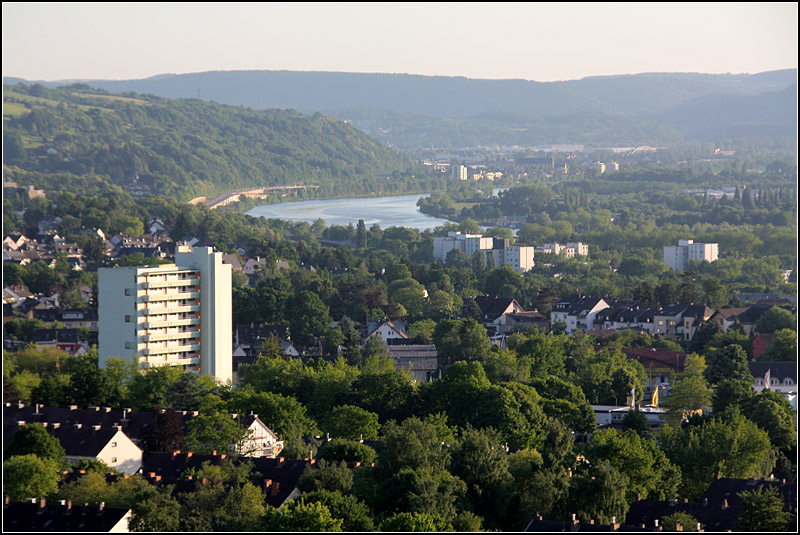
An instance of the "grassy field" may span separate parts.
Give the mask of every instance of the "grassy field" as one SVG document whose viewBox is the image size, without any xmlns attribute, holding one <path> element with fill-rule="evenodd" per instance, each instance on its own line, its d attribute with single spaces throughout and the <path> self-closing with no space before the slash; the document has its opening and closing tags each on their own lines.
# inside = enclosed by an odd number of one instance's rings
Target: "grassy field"
<svg viewBox="0 0 800 535">
<path fill-rule="evenodd" d="M 30 111 L 23 105 L 18 103 L 10 102 L 3 102 L 3 116 L 14 117 L 18 117 L 24 115 Z"/>
<path fill-rule="evenodd" d="M 105 100 L 118 101 L 129 102 L 138 104 L 143 105 L 149 105 L 150 103 L 144 100 L 128 97 L 126 97 L 111 95 L 89 94 L 83 93 L 73 92 L 72 95 Z"/>
<path fill-rule="evenodd" d="M 4 94 L 4 116 L 5 114 L 5 106 L 9 104 L 17 104 L 21 102 L 50 107 L 55 107 L 59 105 L 59 102 L 54 100 L 17 93 L 13 91 L 6 91 Z M 85 111 L 93 109 L 97 109 L 106 112 L 113 112 L 113 110 L 101 106 L 97 106 L 78 104 L 77 107 Z M 108 99 L 115 99 L 137 101 L 137 99 L 134 99 L 122 97 L 113 97 L 109 96 Z M 91 96 L 101 98 L 106 96 L 95 95 Z M 8 102 L 7 99 L 11 99 L 17 102 Z"/>
</svg>

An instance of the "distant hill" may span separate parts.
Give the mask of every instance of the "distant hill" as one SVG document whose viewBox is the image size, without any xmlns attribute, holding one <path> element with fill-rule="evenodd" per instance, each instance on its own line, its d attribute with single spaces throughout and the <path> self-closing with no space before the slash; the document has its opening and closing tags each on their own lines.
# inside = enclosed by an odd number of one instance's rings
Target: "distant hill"
<svg viewBox="0 0 800 535">
<path fill-rule="evenodd" d="M 82 84 L 51 89 L 38 85 L 3 86 L 4 175 L 21 178 L 20 182 L 47 189 L 65 188 L 91 195 L 114 185 L 133 191 L 156 193 L 181 199 L 256 186 L 314 184 L 322 186 L 321 192 L 327 195 L 357 191 L 363 193 L 386 188 L 386 175 L 398 179 L 390 187 L 420 188 L 402 180 L 415 174 L 423 175 L 411 160 L 339 119 L 318 114 L 306 116 L 290 110 L 264 110 L 227 106 L 195 99 L 176 100 L 133 93 L 109 94 Z"/>
<path fill-rule="evenodd" d="M 698 139 L 708 139 L 729 137 L 746 137 L 750 135 L 790 136 L 796 134 L 797 102 L 797 84 L 794 84 L 778 92 L 769 92 L 751 96 L 724 94 L 712 94 L 687 101 L 664 111 L 658 118 L 659 122 L 670 124 L 682 130 L 690 137 Z"/>
<path fill-rule="evenodd" d="M 473 79 L 461 77 L 326 72 L 270 71 L 217 71 L 178 75 L 166 74 L 145 79 L 116 81 L 101 80 L 85 81 L 91 86 L 114 92 L 132 91 L 172 98 L 198 98 L 223 104 L 248 106 L 257 109 L 294 109 L 304 113 L 322 112 L 353 121 L 361 128 L 370 121 L 375 131 L 365 130 L 398 148 L 413 148 L 433 143 L 439 146 L 463 146 L 465 141 L 475 140 L 476 144 L 585 142 L 605 144 L 632 143 L 666 143 L 685 135 L 692 135 L 692 123 L 665 119 L 666 115 L 683 104 L 714 95 L 753 97 L 761 94 L 774 95 L 797 82 L 797 68 L 754 74 L 646 73 L 631 75 L 599 76 L 560 82 Z M 513 114 L 518 125 L 488 120 L 490 114 Z M 725 124 L 712 124 L 705 133 L 726 131 Z M 770 125 L 770 118 L 754 118 L 757 124 Z M 430 127 L 410 126 L 417 119 Z M 46 82 L 47 86 L 56 86 L 64 82 Z M 779 124 L 775 132 L 787 130 Z"/>
</svg>

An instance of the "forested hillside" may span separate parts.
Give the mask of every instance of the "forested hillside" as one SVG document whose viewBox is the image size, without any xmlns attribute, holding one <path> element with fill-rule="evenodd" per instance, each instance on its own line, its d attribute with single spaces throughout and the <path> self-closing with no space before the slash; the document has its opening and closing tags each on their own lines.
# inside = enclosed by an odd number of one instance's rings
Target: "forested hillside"
<svg viewBox="0 0 800 535">
<path fill-rule="evenodd" d="M 338 119 L 320 114 L 305 116 L 294 111 L 280 110 L 255 111 L 244 107 L 225 106 L 195 99 L 175 100 L 130 93 L 115 96 L 80 84 L 56 89 L 21 84 L 4 87 L 4 176 L 45 189 L 68 189 L 75 192 L 96 193 L 112 185 L 186 200 L 193 197 L 248 187 L 299 184 L 319 184 L 327 194 L 379 191 L 387 190 L 387 175 L 396 180 L 389 186 L 404 191 L 429 187 L 403 181 L 405 177 L 422 174 L 409 159 Z"/>
<path fill-rule="evenodd" d="M 258 109 L 283 108 L 308 113 L 323 112 L 351 122 L 364 132 L 402 150 L 436 147 L 457 147 L 494 144 L 513 145 L 583 143 L 599 146 L 662 145 L 682 140 L 708 141 L 729 138 L 764 137 L 796 137 L 796 68 L 752 74 L 646 73 L 631 75 L 599 76 L 555 82 L 473 79 L 463 77 L 365 73 L 276 71 L 217 71 L 182 74 L 166 74 L 138 80 L 93 80 L 85 82 L 93 87 L 112 92 L 134 91 L 172 98 L 198 97 L 203 100 Z M 69 82 L 43 82 L 52 88 Z M 8 78 L 5 83 L 20 81 Z"/>
</svg>

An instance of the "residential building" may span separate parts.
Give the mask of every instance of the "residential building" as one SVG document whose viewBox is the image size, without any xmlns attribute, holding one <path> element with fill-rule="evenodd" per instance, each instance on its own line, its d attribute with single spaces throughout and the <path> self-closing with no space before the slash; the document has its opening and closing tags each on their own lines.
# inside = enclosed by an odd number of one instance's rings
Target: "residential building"
<svg viewBox="0 0 800 535">
<path fill-rule="evenodd" d="M 476 234 L 469 234 L 451 231 L 446 237 L 434 237 L 434 258 L 445 262 L 449 252 L 455 249 L 469 256 L 479 252 L 487 256 L 491 255 L 496 266 L 508 265 L 518 272 L 523 273 L 533 268 L 534 264 L 534 248 L 526 246 L 511 246 L 509 239 L 486 237 Z"/>
<path fill-rule="evenodd" d="M 120 508 L 106 507 L 104 501 L 94 504 L 74 505 L 68 500 L 62 500 L 48 504 L 45 498 L 34 498 L 26 502 L 12 502 L 6 497 L 3 508 L 3 532 L 21 532 L 25 533 L 46 532 L 99 532 L 120 533 L 129 532 L 129 522 L 132 517 L 132 510 L 124 507 Z"/>
<path fill-rule="evenodd" d="M 402 322 L 386 319 L 384 319 L 379 322 L 368 322 L 367 329 L 367 334 L 364 340 L 365 342 L 374 336 L 378 336 L 385 342 L 392 339 L 408 339 L 409 337 L 406 331 L 406 326 Z"/>
<path fill-rule="evenodd" d="M 77 463 L 84 459 L 99 460 L 122 473 L 133 474 L 139 470 L 142 462 L 142 451 L 123 431 L 120 425 L 107 426 L 97 425 L 85 426 L 79 422 L 71 425 L 63 425 L 58 422 L 33 422 L 20 419 L 4 419 L 3 430 L 3 436 L 4 448 L 9 443 L 16 430 L 25 425 L 44 425 L 50 434 L 57 438 L 64 449 L 66 459 L 71 463 Z"/>
<path fill-rule="evenodd" d="M 222 263 L 222 254 L 209 247 L 195 247 L 183 245 L 176 249 L 175 264 L 99 269 L 99 313 L 100 321 L 99 344 L 100 366 L 111 357 L 137 358 L 142 368 L 169 365 L 210 375 L 221 381 L 232 379 L 232 337 L 231 266 Z"/>
<path fill-rule="evenodd" d="M 484 324 L 492 324 L 502 316 L 509 314 L 525 313 L 524 309 L 514 298 L 503 298 L 495 296 L 476 296 L 475 301 L 481 311 L 482 320 Z"/>
<path fill-rule="evenodd" d="M 646 388 L 644 394 L 647 400 L 657 387 L 660 395 L 669 394 L 672 390 L 675 377 L 684 371 L 686 356 L 683 351 L 670 351 L 660 348 L 623 348 L 622 351 L 628 359 L 635 360 L 641 364 L 647 374 Z"/>
<path fill-rule="evenodd" d="M 663 501 L 640 499 L 632 503 L 626 514 L 624 531 L 661 531 L 663 518 L 678 513 L 683 513 L 695 518 L 705 531 L 717 533 L 735 531 L 742 511 L 741 494 L 746 491 L 768 488 L 776 488 L 784 503 L 784 511 L 797 514 L 797 483 L 784 480 L 771 480 L 722 478 L 718 476 L 703 494 L 697 502 L 673 499 Z M 684 526 L 676 531 L 702 531 L 696 526 Z"/>
<path fill-rule="evenodd" d="M 598 429 L 607 428 L 621 428 L 622 422 L 629 411 L 634 410 L 634 407 L 627 405 L 591 405 L 594 412 Z M 651 427 L 659 427 L 664 425 L 666 416 L 666 409 L 658 407 L 644 406 L 635 408 L 642 413 Z"/>
<path fill-rule="evenodd" d="M 779 392 L 785 396 L 791 401 L 790 397 L 796 396 L 798 391 L 797 380 L 797 362 L 779 362 L 749 361 L 748 366 L 749 370 L 755 379 L 754 381 L 753 388 L 756 392 L 760 392 L 766 388 L 766 380 L 769 379 L 769 389 L 775 392 Z"/>
<path fill-rule="evenodd" d="M 396 369 L 407 369 L 413 378 L 419 382 L 427 382 L 439 377 L 438 353 L 435 346 L 431 344 L 395 344 L 390 342 L 387 346 L 389 356 L 393 358 Z"/>
<path fill-rule="evenodd" d="M 548 318 L 537 311 L 531 311 L 527 312 L 517 312 L 505 313 L 493 321 L 494 329 L 495 333 L 499 335 L 506 334 L 513 332 L 522 332 L 534 327 L 547 331 L 550 327 L 550 323 Z"/>
<path fill-rule="evenodd" d="M 563 322 L 566 326 L 566 333 L 569 334 L 576 330 L 590 330 L 595 328 L 595 321 L 597 314 L 610 306 L 610 303 L 601 298 L 579 297 L 564 299 L 555 304 L 551 311 L 551 327 L 558 322 Z"/>
<path fill-rule="evenodd" d="M 455 180 L 461 180 L 466 181 L 468 177 L 468 168 L 463 165 L 452 165 L 452 178 Z"/>
<path fill-rule="evenodd" d="M 565 245 L 562 245 L 556 242 L 549 242 L 543 244 L 543 245 L 535 248 L 536 252 L 558 255 L 563 252 L 567 258 L 573 258 L 577 256 L 588 256 L 588 245 L 584 244 L 581 242 L 569 242 Z"/>
<path fill-rule="evenodd" d="M 288 501 L 300 495 L 297 485 L 298 480 L 308 466 L 316 466 L 315 460 L 291 460 L 283 458 L 253 458 L 233 456 L 228 457 L 224 454 L 194 454 L 190 452 L 175 451 L 170 453 L 153 452 L 147 455 L 142 466 L 142 474 L 151 481 L 161 485 L 174 485 L 185 488 L 190 492 L 194 490 L 195 486 L 200 480 L 187 481 L 186 473 L 193 470 L 199 470 L 204 462 L 216 465 L 227 458 L 237 465 L 245 462 L 252 463 L 252 472 L 259 475 L 258 486 L 264 490 L 266 503 L 272 507 L 279 508 Z"/>
<path fill-rule="evenodd" d="M 752 353 L 752 360 L 759 360 L 760 357 L 766 350 L 774 341 L 777 336 L 776 334 L 763 334 L 759 333 L 753 338 L 752 343 L 753 350 Z"/>
<path fill-rule="evenodd" d="M 681 271 L 685 271 L 686 261 L 693 260 L 697 260 L 711 262 L 718 260 L 718 243 L 696 243 L 692 240 L 679 240 L 678 246 L 665 246 L 663 249 L 663 255 L 664 263 L 671 269 Z"/>
</svg>

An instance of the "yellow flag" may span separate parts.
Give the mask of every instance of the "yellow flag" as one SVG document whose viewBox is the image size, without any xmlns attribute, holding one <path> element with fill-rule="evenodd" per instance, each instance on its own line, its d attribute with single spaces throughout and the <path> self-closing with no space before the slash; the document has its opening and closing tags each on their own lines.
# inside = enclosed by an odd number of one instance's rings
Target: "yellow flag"
<svg viewBox="0 0 800 535">
<path fill-rule="evenodd" d="M 659 392 L 658 386 L 656 386 L 653 393 L 651 402 L 651 406 L 656 407 L 658 407 L 658 390 Z"/>
</svg>

